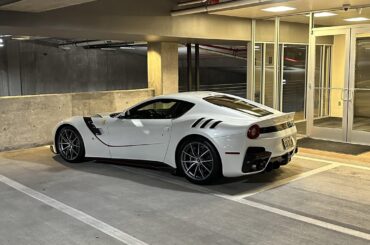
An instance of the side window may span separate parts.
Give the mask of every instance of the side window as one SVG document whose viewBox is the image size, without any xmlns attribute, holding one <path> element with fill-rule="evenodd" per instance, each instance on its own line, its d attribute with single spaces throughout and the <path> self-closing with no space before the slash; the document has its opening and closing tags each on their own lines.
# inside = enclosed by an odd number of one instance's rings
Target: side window
<svg viewBox="0 0 370 245">
<path fill-rule="evenodd" d="M 170 119 L 174 117 L 177 106 L 179 102 L 171 100 L 160 100 L 156 101 L 151 101 L 141 105 L 132 109 L 128 112 L 127 118 L 134 119 Z"/>
</svg>

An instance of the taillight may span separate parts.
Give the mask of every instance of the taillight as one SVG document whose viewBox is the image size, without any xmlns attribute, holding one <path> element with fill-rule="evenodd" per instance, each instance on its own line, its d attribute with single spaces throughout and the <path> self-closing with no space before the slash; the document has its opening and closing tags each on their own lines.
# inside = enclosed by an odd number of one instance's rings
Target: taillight
<svg viewBox="0 0 370 245">
<path fill-rule="evenodd" d="M 260 133 L 260 127 L 257 125 L 256 124 L 252 125 L 248 130 L 247 133 L 247 137 L 250 139 L 255 139 L 259 137 Z"/>
</svg>

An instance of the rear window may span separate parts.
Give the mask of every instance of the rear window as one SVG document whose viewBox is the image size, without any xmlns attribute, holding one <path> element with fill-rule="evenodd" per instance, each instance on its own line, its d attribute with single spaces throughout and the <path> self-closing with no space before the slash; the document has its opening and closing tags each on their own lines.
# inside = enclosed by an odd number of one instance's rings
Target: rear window
<svg viewBox="0 0 370 245">
<path fill-rule="evenodd" d="M 258 117 L 262 117 L 273 114 L 273 113 L 255 105 L 249 103 L 243 100 L 237 98 L 221 95 L 219 96 L 211 96 L 204 98 L 204 100 L 215 105 L 228 108 L 235 110 L 254 116 Z"/>
</svg>

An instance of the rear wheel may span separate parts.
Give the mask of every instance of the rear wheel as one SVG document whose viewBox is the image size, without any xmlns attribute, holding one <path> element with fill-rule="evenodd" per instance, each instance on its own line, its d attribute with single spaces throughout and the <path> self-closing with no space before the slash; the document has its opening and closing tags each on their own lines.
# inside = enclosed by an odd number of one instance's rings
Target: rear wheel
<svg viewBox="0 0 370 245">
<path fill-rule="evenodd" d="M 82 138 L 76 129 L 70 126 L 64 126 L 64 127 L 60 129 L 57 135 L 56 140 L 58 152 L 60 155 L 65 161 L 74 163 L 78 162 L 82 162 L 84 159 L 85 153 L 84 144 Z"/>
<path fill-rule="evenodd" d="M 182 144 L 180 148 L 179 147 L 178 158 L 179 164 L 186 178 L 190 181 L 196 184 L 207 184 L 211 183 L 215 180 L 220 177 L 221 173 L 221 161 L 218 153 L 215 147 L 211 143 L 204 139 L 199 138 L 191 140 L 188 140 Z"/>
</svg>

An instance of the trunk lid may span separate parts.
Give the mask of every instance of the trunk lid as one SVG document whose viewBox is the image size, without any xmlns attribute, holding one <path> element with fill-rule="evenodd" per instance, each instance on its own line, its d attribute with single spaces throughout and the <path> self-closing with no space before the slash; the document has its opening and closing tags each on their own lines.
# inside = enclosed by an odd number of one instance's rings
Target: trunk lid
<svg viewBox="0 0 370 245">
<path fill-rule="evenodd" d="M 295 111 L 291 113 L 286 113 L 278 115 L 272 115 L 267 118 L 257 122 L 257 123 L 261 128 L 273 126 L 279 125 L 288 122 L 294 122 Z"/>
</svg>

